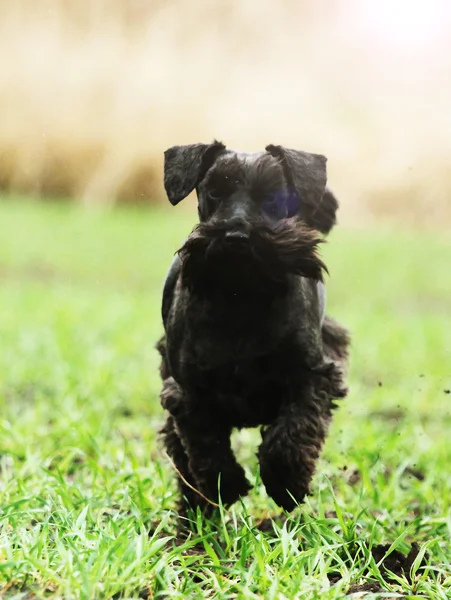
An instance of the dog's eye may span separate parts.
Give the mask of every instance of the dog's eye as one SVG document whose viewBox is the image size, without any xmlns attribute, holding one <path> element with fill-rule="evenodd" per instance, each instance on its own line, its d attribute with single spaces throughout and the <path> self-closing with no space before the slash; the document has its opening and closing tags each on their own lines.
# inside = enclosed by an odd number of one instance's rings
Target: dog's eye
<svg viewBox="0 0 451 600">
<path fill-rule="evenodd" d="M 213 189 L 207 191 L 207 195 L 208 199 L 214 202 L 220 202 L 225 196 L 225 194 L 219 190 Z"/>
<path fill-rule="evenodd" d="M 267 197 L 266 197 L 263 203 L 263 207 L 264 211 L 268 214 L 275 215 L 278 211 L 278 207 L 277 200 L 275 196 L 269 196 Z"/>
<path fill-rule="evenodd" d="M 294 216 L 299 213 L 300 207 L 300 200 L 298 195 L 296 191 L 288 191 L 286 195 L 286 203 L 285 201 L 287 217 L 290 218 Z"/>
<path fill-rule="evenodd" d="M 285 205 L 282 198 L 281 198 L 276 194 L 269 194 L 264 197 L 262 204 L 262 209 L 265 214 L 270 217 L 274 219 L 281 219 L 286 217 Z"/>
<path fill-rule="evenodd" d="M 278 220 L 293 217 L 298 213 L 300 204 L 299 199 L 296 193 L 286 192 L 269 194 L 264 197 L 262 204 L 262 209 L 265 214 L 270 217 Z"/>
</svg>

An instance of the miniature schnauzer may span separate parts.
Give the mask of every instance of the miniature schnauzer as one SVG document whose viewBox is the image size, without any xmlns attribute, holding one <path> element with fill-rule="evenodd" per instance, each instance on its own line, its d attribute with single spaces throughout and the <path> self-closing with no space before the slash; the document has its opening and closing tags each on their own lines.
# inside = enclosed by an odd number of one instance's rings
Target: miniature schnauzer
<svg viewBox="0 0 451 600">
<path fill-rule="evenodd" d="M 230 151 L 220 142 L 209 143 L 172 147 L 165 152 L 164 182 L 169 201 L 175 206 L 195 189 L 197 193 L 199 222 L 174 258 L 163 289 L 162 314 L 165 333 L 157 347 L 161 354 L 162 406 L 170 413 L 162 431 L 165 447 L 179 474 L 182 514 L 189 508 L 207 510 L 219 499 L 228 506 L 247 494 L 251 486 L 231 449 L 230 437 L 233 429 L 261 426 L 262 442 L 258 451 L 261 478 L 269 495 L 281 507 L 290 512 L 306 496 L 337 400 L 347 395 L 344 378 L 347 365 L 349 340 L 347 331 L 325 314 L 324 264 L 317 254 L 317 246 L 336 223 L 337 199 L 326 186 L 326 157 L 270 144 L 259 154 Z"/>
</svg>

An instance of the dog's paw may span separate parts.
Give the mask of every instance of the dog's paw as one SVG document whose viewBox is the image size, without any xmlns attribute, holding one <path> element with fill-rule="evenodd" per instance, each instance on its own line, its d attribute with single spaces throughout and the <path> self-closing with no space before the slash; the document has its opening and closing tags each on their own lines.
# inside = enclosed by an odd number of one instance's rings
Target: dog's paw
<svg viewBox="0 0 451 600">
<path fill-rule="evenodd" d="M 219 474 L 219 486 L 218 483 L 218 475 L 213 473 L 210 475 L 202 477 L 199 481 L 200 487 L 205 496 L 214 502 L 218 502 L 218 491 L 222 502 L 225 506 L 229 506 L 238 501 L 240 497 L 245 497 L 252 487 L 241 468 L 231 469 L 226 469 L 222 468 Z"/>
<path fill-rule="evenodd" d="M 163 384 L 163 388 L 161 392 L 160 397 L 162 407 L 166 410 L 173 416 L 179 414 L 182 408 L 183 400 L 183 395 L 182 391 L 180 387 L 175 381 L 172 377 L 165 379 Z"/>
<path fill-rule="evenodd" d="M 229 506 L 233 504 L 239 500 L 239 498 L 247 496 L 252 486 L 243 474 L 243 477 L 235 480 L 221 482 L 220 491 L 222 501 L 225 506 Z"/>
<path fill-rule="evenodd" d="M 292 511 L 297 505 L 301 503 L 309 492 L 309 485 L 313 474 L 315 461 L 310 452 L 310 448 L 295 442 L 286 436 L 274 436 L 271 432 L 263 437 L 263 442 L 259 449 L 260 474 L 268 494 L 278 505 L 287 511 Z"/>
<path fill-rule="evenodd" d="M 277 472 L 273 471 L 270 476 L 267 471 L 262 476 L 268 495 L 273 499 L 275 503 L 286 511 L 289 512 L 293 511 L 297 505 L 301 504 L 309 492 L 309 487 L 302 481 L 294 483 L 288 482 L 282 478 L 279 478 Z"/>
<path fill-rule="evenodd" d="M 237 500 L 241 497 L 245 497 L 249 492 L 252 488 L 251 484 L 243 473 L 241 477 L 235 481 L 231 487 L 232 496 L 236 496 L 236 499 L 231 501 L 230 504 Z M 228 504 L 227 498 L 225 498 L 224 501 L 225 504 Z"/>
<path fill-rule="evenodd" d="M 266 460 L 261 462 L 260 473 L 267 492 L 277 505 L 289 512 L 295 509 L 297 505 L 302 503 L 309 491 L 309 486 L 311 474 L 299 464 L 295 465 L 284 465 L 277 461 Z"/>
</svg>

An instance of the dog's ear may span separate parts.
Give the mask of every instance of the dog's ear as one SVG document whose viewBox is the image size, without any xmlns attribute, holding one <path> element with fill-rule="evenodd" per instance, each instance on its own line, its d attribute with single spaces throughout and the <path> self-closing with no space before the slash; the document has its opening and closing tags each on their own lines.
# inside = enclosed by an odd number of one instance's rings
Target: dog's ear
<svg viewBox="0 0 451 600">
<path fill-rule="evenodd" d="M 168 198 L 172 205 L 176 205 L 196 188 L 214 162 L 218 154 L 226 148 L 222 143 L 215 140 L 210 144 L 204 144 L 200 143 L 181 146 L 174 146 L 166 150 L 164 154 L 164 185 Z"/>
<path fill-rule="evenodd" d="M 327 176 L 326 164 L 328 159 L 323 155 L 313 154 L 280 146 L 268 145 L 265 150 L 280 160 L 288 186 L 296 192 L 300 202 L 299 215 L 309 226 L 325 234 L 329 233 L 336 222 L 336 212 L 338 208 L 338 203 L 333 193 L 326 188 Z"/>
<path fill-rule="evenodd" d="M 336 214 L 339 207 L 338 200 L 330 188 L 326 187 L 325 192 L 318 208 L 312 215 L 312 221 L 314 226 L 320 231 L 326 234 L 328 234 L 336 224 L 337 220 Z"/>
</svg>

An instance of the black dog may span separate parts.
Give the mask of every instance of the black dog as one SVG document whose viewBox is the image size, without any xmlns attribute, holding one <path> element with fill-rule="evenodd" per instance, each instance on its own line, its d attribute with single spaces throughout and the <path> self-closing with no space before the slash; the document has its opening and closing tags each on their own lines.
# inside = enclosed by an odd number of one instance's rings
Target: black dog
<svg viewBox="0 0 451 600">
<path fill-rule="evenodd" d="M 222 143 L 174 146 L 165 152 L 165 187 L 169 200 L 174 206 L 196 188 L 200 222 L 175 257 L 164 285 L 162 312 L 165 335 L 157 346 L 162 356 L 161 375 L 163 380 L 162 405 L 170 414 L 163 431 L 165 446 L 178 471 L 182 500 L 180 509 L 211 506 L 206 499 L 218 502 L 218 491 L 224 504 L 230 504 L 248 492 L 250 485 L 231 451 L 230 438 L 233 428 L 262 426 L 262 441 L 258 453 L 261 477 L 269 495 L 283 508 L 290 511 L 306 496 L 336 400 L 347 395 L 343 380 L 349 340 L 346 330 L 325 316 L 324 265 L 317 255 L 317 246 L 335 224 L 338 203 L 326 185 L 326 157 L 271 145 L 262 153 L 251 154 L 228 151 Z"/>
</svg>

